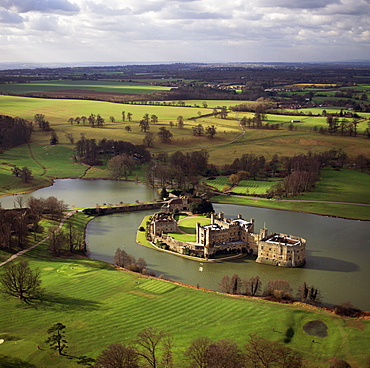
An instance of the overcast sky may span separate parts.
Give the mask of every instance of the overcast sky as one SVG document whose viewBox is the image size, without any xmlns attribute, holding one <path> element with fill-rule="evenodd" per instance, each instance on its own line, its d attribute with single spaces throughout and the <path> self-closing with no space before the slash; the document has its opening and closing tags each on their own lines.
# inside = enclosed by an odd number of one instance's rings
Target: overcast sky
<svg viewBox="0 0 370 368">
<path fill-rule="evenodd" d="M 370 59 L 370 0 L 84 0 L 0 0 L 0 62 L 62 62 L 73 63 L 89 61 L 96 62 L 245 62 L 279 61 L 285 62 L 304 61 L 334 61 Z"/>
</svg>

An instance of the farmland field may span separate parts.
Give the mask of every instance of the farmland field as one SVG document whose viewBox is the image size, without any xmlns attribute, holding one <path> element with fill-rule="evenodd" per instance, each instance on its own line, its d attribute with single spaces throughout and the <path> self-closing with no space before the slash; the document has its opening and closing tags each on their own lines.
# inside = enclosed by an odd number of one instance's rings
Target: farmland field
<svg viewBox="0 0 370 368">
<path fill-rule="evenodd" d="M 21 94 L 39 92 L 62 91 L 78 90 L 81 91 L 93 91 L 111 93 L 116 93 L 137 94 L 148 93 L 161 90 L 169 90 L 171 87 L 156 86 L 139 83 L 118 82 L 110 81 L 79 81 L 65 80 L 61 81 L 57 80 L 55 81 L 22 83 L 0 84 L 0 92 L 3 94 L 12 93 L 17 94 Z"/>
</svg>

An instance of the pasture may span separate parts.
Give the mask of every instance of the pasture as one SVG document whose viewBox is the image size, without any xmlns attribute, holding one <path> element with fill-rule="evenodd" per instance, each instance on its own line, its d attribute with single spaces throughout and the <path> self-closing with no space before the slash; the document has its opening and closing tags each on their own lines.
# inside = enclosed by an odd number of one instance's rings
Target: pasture
<svg viewBox="0 0 370 368">
<path fill-rule="evenodd" d="M 11 93 L 14 94 L 22 94 L 40 92 L 63 91 L 77 90 L 82 91 L 92 91 L 108 93 L 140 94 L 166 90 L 170 90 L 170 87 L 156 86 L 148 84 L 110 81 L 106 81 L 102 80 L 98 81 L 78 80 L 80 81 L 70 80 L 57 80 L 53 81 L 21 83 L 0 84 L 0 93 L 5 94 Z"/>
<path fill-rule="evenodd" d="M 94 358 L 110 344 L 119 342 L 129 344 L 141 330 L 150 326 L 174 335 L 173 349 L 175 366 L 180 368 L 188 366 L 183 353 L 192 340 L 205 335 L 213 340 L 232 338 L 241 346 L 248 340 L 248 334 L 257 332 L 262 337 L 285 344 L 286 331 L 291 328 L 295 331 L 288 346 L 301 352 L 315 367 L 327 367 L 329 359 L 335 357 L 345 359 L 354 366 L 363 366 L 367 357 L 364 353 L 369 343 L 370 324 L 369 320 L 360 320 L 353 324 L 352 320 L 340 318 L 322 310 L 297 304 L 292 306 L 241 297 L 233 297 L 213 292 L 198 290 L 169 282 L 115 269 L 111 265 L 98 261 L 80 258 L 50 258 L 43 244 L 28 253 L 22 258 L 29 260 L 32 268 L 39 268 L 45 292 L 44 302 L 24 306 L 15 298 L 5 298 L 1 294 L 0 337 L 4 342 L 1 346 L 2 354 L 16 356 L 42 368 L 52 366 L 65 367 L 75 367 L 81 356 Z M 62 322 L 66 327 L 66 336 L 68 343 L 67 356 L 59 356 L 44 343 L 47 336 L 46 330 L 56 322 Z M 320 320 L 328 326 L 329 337 L 315 339 L 318 343 L 312 344 L 312 337 L 304 332 L 303 326 L 311 320 Z M 251 277 L 247 272 L 240 277 Z"/>
</svg>

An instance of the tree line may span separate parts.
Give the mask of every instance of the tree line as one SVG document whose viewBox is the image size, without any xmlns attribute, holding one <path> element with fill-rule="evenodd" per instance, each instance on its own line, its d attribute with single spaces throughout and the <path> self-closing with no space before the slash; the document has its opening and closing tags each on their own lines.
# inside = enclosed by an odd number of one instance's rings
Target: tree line
<svg viewBox="0 0 370 368">
<path fill-rule="evenodd" d="M 98 141 L 94 139 L 88 139 L 82 134 L 81 138 L 76 142 L 75 147 L 76 158 L 81 160 L 84 163 L 92 166 L 101 164 L 100 158 L 108 159 L 118 155 L 125 154 L 135 160 L 135 162 L 142 163 L 150 161 L 151 157 L 150 153 L 145 148 L 143 145 L 136 145 L 126 141 L 108 140 L 104 138 Z"/>
<path fill-rule="evenodd" d="M 150 186 L 158 185 L 163 188 L 169 184 L 170 187 L 175 186 L 178 188 L 186 187 L 190 185 L 195 186 L 199 183 L 198 175 L 204 174 L 207 170 L 209 154 L 206 150 L 198 150 L 200 151 L 187 152 L 177 151 L 171 154 L 164 152 L 159 153 L 155 156 L 155 160 L 149 163 L 146 170 L 146 179 Z"/>
<path fill-rule="evenodd" d="M 231 277 L 225 275 L 219 284 L 219 288 L 222 292 L 235 295 L 258 296 L 268 297 L 278 301 L 285 300 L 293 300 L 293 290 L 290 286 L 289 282 L 285 280 L 274 280 L 268 281 L 268 283 L 264 290 L 262 290 L 262 282 L 258 276 L 254 277 L 241 279 L 236 273 Z M 305 282 L 298 288 L 297 295 L 298 300 L 305 303 L 314 304 L 320 304 L 322 300 L 322 295 L 320 290 L 314 286 L 310 286 Z"/>
<path fill-rule="evenodd" d="M 58 218 L 67 207 L 63 200 L 59 200 L 55 197 L 51 196 L 46 199 L 31 197 L 25 202 L 23 197 L 18 197 L 15 204 L 19 208 L 9 209 L 2 209 L 0 204 L 0 248 L 11 252 L 17 249 L 24 249 L 28 243 L 28 238 L 32 231 L 35 235 L 42 230 L 39 224 L 42 216 L 47 214 L 53 218 Z"/>
<path fill-rule="evenodd" d="M 33 129 L 33 123 L 26 120 L 16 117 L 15 118 L 8 116 L 4 115 L 0 115 L 0 152 L 25 143 L 29 143 Z"/>
</svg>

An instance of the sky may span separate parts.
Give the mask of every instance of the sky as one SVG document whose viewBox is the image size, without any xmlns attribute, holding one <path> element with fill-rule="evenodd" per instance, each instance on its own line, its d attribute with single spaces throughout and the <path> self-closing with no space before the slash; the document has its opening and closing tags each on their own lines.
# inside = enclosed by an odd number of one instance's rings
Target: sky
<svg viewBox="0 0 370 368">
<path fill-rule="evenodd" d="M 82 0 L 0 0 L 0 62 L 59 63 L 102 62 L 121 64 L 127 62 L 282 62 L 311 62 L 361 60 L 370 60 L 370 0 Z"/>
</svg>

